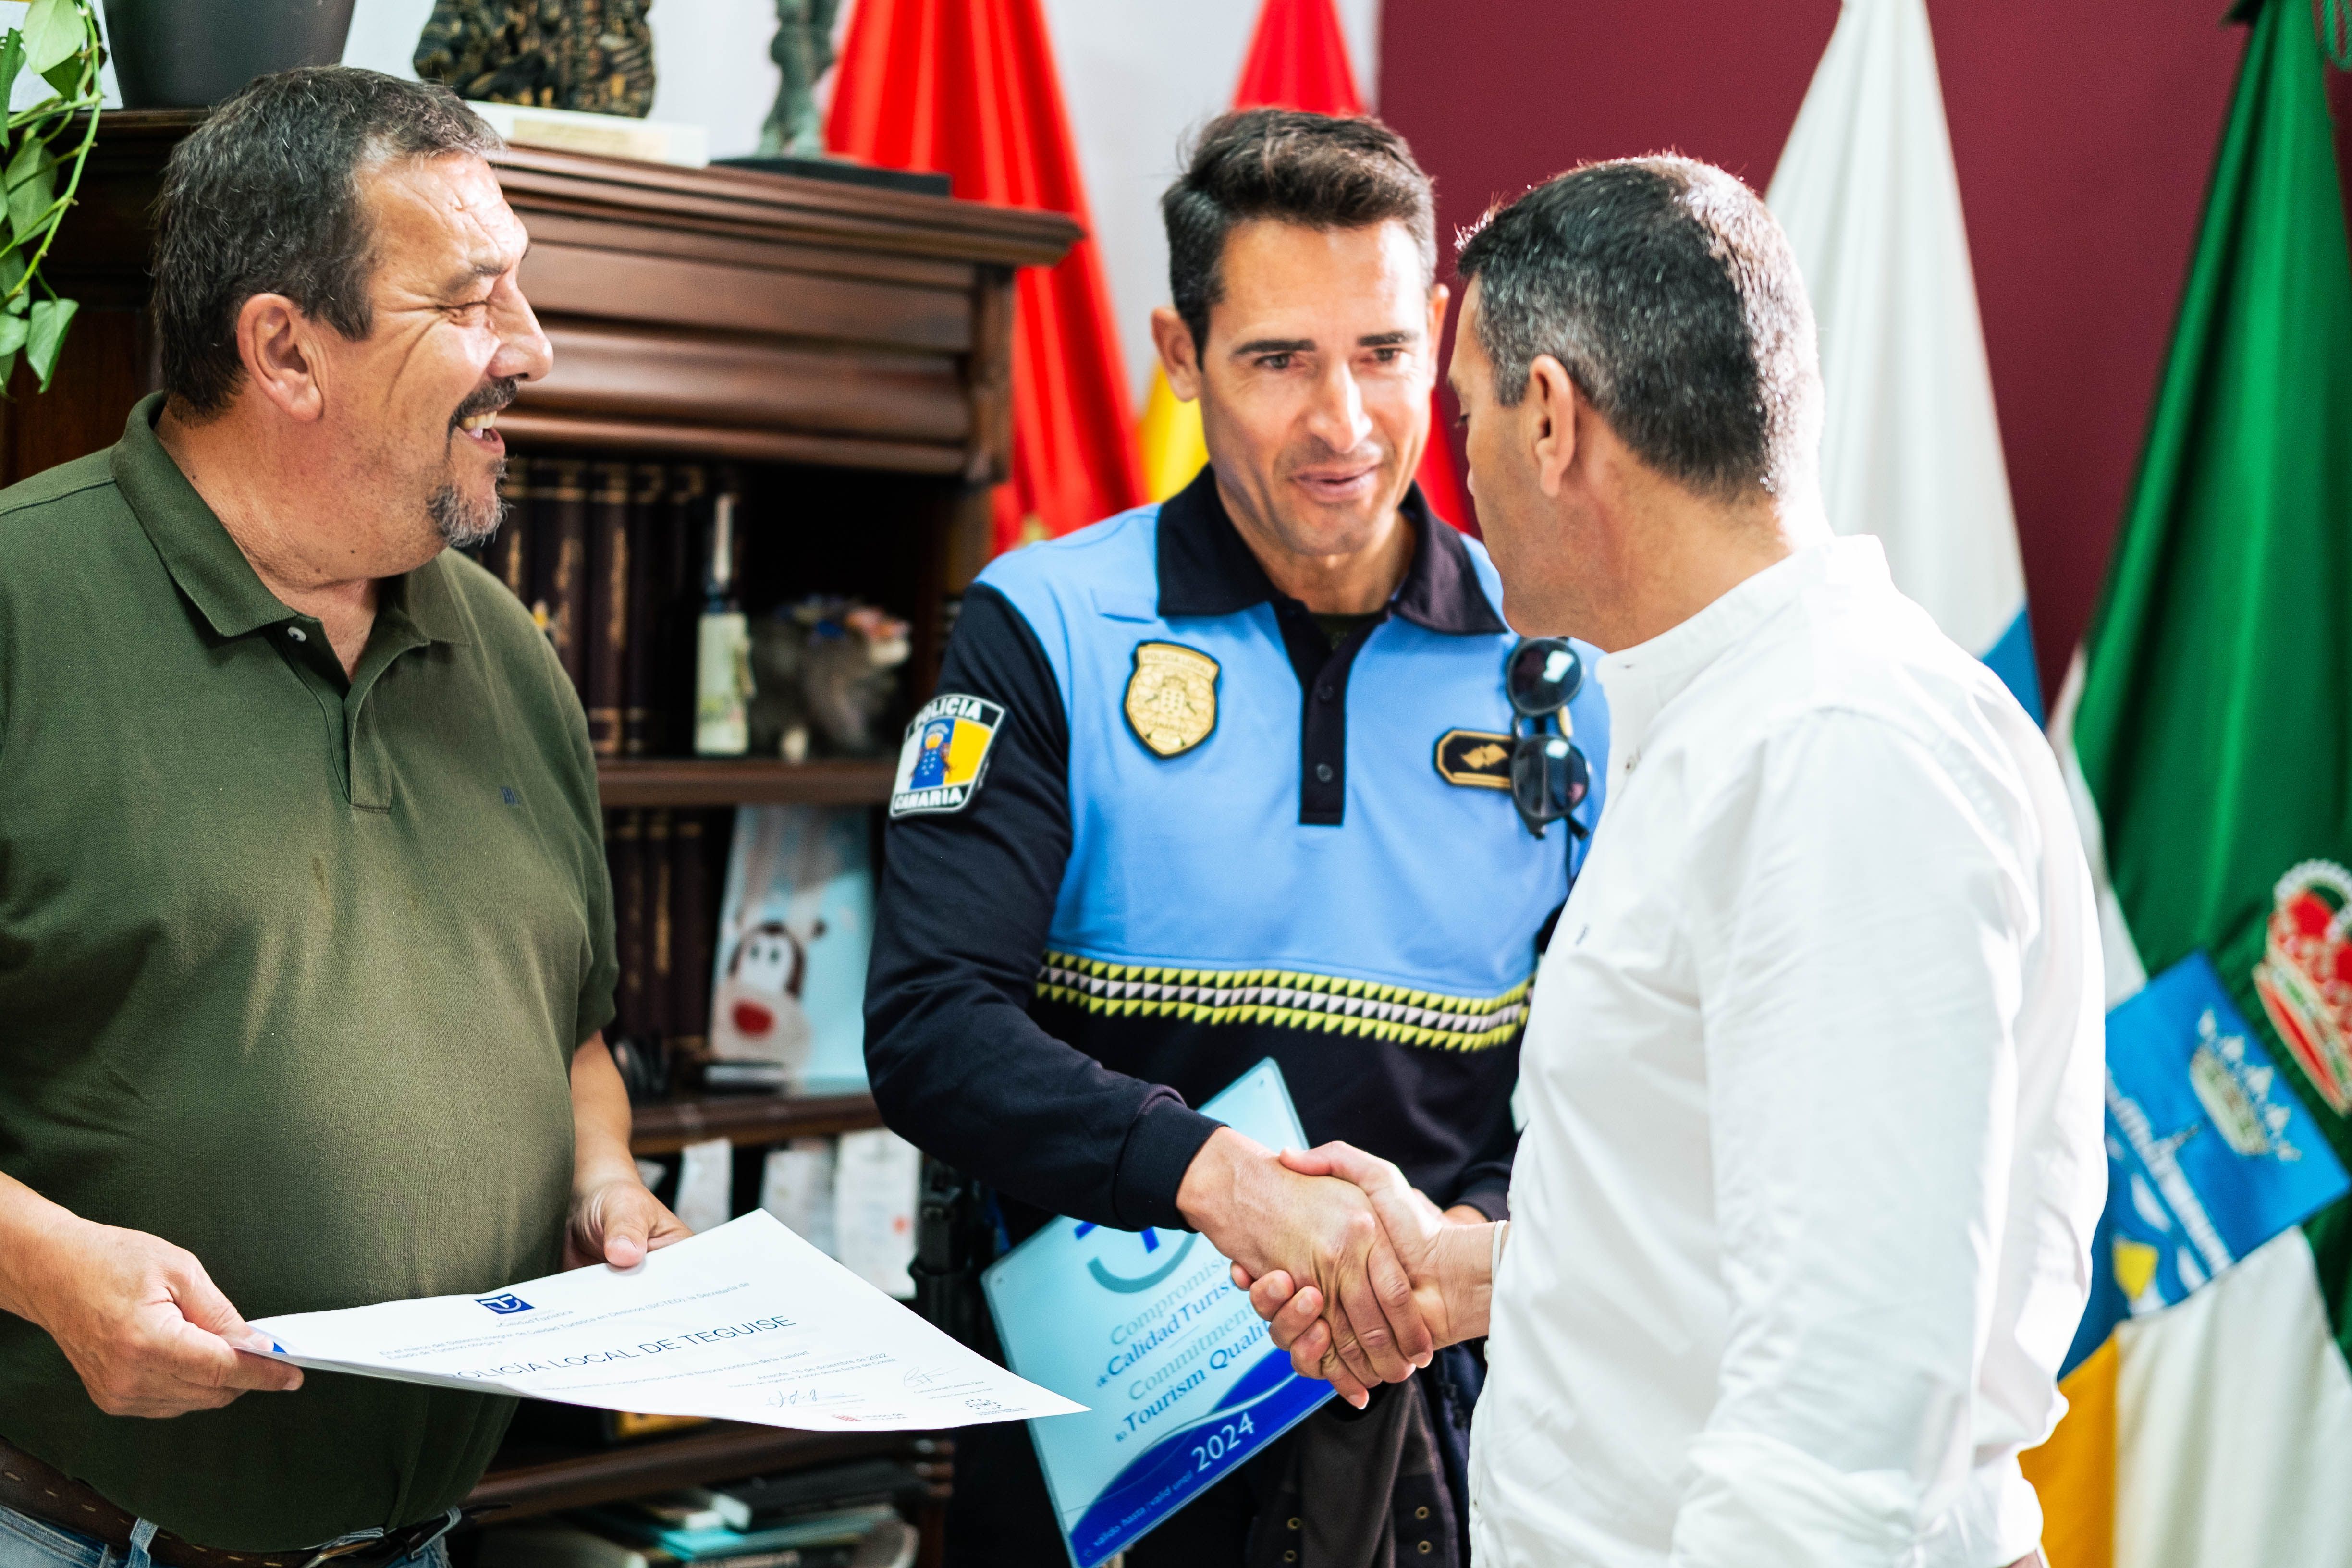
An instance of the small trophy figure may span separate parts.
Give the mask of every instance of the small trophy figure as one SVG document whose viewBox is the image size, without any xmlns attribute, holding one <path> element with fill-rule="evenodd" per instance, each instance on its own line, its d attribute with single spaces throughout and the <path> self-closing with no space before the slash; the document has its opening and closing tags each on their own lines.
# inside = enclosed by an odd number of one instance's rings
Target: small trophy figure
<svg viewBox="0 0 2352 1568">
<path fill-rule="evenodd" d="M 769 49 L 782 76 L 778 95 L 762 129 L 758 155 L 764 157 L 822 157 L 824 153 L 822 124 L 814 97 L 814 86 L 834 65 L 833 33 L 839 0 L 776 0 L 778 28 Z"/>
</svg>

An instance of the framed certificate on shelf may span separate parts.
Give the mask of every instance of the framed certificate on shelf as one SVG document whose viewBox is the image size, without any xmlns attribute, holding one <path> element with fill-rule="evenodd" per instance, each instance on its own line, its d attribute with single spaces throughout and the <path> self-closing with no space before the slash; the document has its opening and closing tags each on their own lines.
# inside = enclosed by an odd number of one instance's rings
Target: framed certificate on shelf
<svg viewBox="0 0 2352 1568">
<path fill-rule="evenodd" d="M 1075 1568 L 1093 1568 L 1130 1544 L 1319 1406 L 1333 1392 L 1328 1383 L 1298 1377 L 1231 1277 L 1229 1261 L 1197 1233 L 1149 1230 L 1126 1232 L 1058 1217 L 987 1269 L 982 1283 L 1012 1372 L 1088 1407 L 1085 1414 L 1028 1423 L 1056 1515 Z M 1202 1110 L 1270 1148 L 1302 1147 L 1306 1142 L 1278 1065 L 1269 1058 L 1203 1106 Z"/>
</svg>

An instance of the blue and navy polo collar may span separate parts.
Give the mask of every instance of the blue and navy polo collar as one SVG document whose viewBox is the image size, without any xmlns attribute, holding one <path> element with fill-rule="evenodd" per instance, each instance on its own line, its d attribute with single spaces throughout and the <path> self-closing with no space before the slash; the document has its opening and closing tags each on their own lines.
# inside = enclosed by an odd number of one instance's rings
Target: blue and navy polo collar
<svg viewBox="0 0 2352 1568">
<path fill-rule="evenodd" d="M 1205 466 L 1192 482 L 1160 506 L 1158 531 L 1159 614 L 1164 618 L 1228 616 L 1282 597 L 1223 509 L 1212 468 Z M 1499 635 L 1509 630 L 1486 596 L 1460 534 L 1433 517 L 1416 483 L 1409 488 L 1398 510 L 1415 532 L 1417 548 L 1391 606 L 1391 612 L 1429 630 L 1449 635 Z"/>
</svg>

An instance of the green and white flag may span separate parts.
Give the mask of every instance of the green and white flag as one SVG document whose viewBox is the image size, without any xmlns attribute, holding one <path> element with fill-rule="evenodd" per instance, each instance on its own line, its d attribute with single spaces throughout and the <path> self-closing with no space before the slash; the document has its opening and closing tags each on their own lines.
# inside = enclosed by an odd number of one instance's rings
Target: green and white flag
<svg viewBox="0 0 2352 1568">
<path fill-rule="evenodd" d="M 2251 1080 L 2262 1093 L 2290 1088 L 2340 1158 L 2352 1164 L 2352 267 L 2317 34 L 2309 0 L 2247 0 L 2236 16 L 2252 26 L 2144 455 L 2095 620 L 2068 677 L 2053 725 L 2100 879 L 2111 1006 L 2201 953 L 2270 1061 Z M 2050 1516 L 2053 1568 L 2101 1568 L 2096 1515 L 2107 1510 L 2116 1568 L 2340 1568 L 2352 1563 L 2351 1211 L 2337 1201 L 2206 1278 L 2149 1283 L 2156 1251 L 2116 1237 L 2168 1217 L 2126 1182 L 2113 1192 L 2102 1273 L 2119 1270 L 2136 1310 L 2066 1384 L 2075 1407 L 2034 1473 Z M 2160 1160 L 2191 1137 L 2232 1138 L 2224 1107 L 2200 1124 L 2153 1129 Z M 2241 1155 L 2263 1145 L 2259 1125 L 2241 1120 Z M 2122 1038 L 2110 1020 L 2111 1113 Z"/>
</svg>

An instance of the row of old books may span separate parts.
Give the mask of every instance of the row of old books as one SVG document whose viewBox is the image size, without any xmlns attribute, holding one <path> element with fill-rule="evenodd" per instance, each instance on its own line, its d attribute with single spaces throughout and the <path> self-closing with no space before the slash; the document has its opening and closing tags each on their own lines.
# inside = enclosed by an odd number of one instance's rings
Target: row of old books
<svg viewBox="0 0 2352 1568">
<path fill-rule="evenodd" d="M 656 1100 L 672 1088 L 673 1064 L 699 1060 L 709 1036 L 713 959 L 719 915 L 719 903 L 733 814 L 730 810 L 610 809 L 604 813 L 605 848 L 612 882 L 620 974 L 615 997 L 616 1016 L 607 1034 L 635 1100 Z"/>
<path fill-rule="evenodd" d="M 940 1491 L 940 1466 L 924 1459 L 872 1458 L 709 1488 L 688 1489 L 580 1510 L 557 1521 L 490 1529 L 481 1540 L 476 1568 L 661 1568 L 671 1563 L 705 1563 L 722 1568 L 906 1568 L 919 1542 L 909 1523 Z"/>
<path fill-rule="evenodd" d="M 709 518 L 715 495 L 736 489 L 735 472 L 726 466 L 510 455 L 502 490 L 508 514 L 496 537 L 472 552 L 531 610 L 582 696 L 595 754 L 601 757 L 688 754 L 692 752 L 695 626 L 703 604 Z"/>
</svg>

